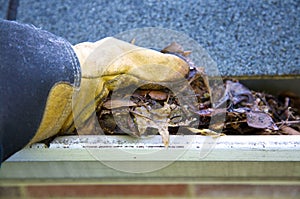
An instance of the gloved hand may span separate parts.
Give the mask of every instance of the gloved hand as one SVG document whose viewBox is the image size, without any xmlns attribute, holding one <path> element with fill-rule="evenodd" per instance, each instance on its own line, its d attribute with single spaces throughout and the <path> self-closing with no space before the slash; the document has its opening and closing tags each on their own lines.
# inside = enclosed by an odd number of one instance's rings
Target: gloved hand
<svg viewBox="0 0 300 199">
<path fill-rule="evenodd" d="M 136 46 L 114 38 L 106 38 L 94 43 L 87 42 L 78 44 L 73 47 L 81 66 L 81 84 L 79 90 L 66 83 L 57 83 L 50 91 L 42 121 L 36 134 L 30 143 L 34 143 L 53 136 L 59 133 L 71 132 L 76 128 L 80 128 L 90 117 L 94 113 L 97 106 L 107 96 L 110 91 L 133 84 L 138 84 L 142 81 L 159 83 L 170 82 L 176 82 L 181 80 L 189 74 L 189 65 L 183 60 L 175 55 L 159 53 L 160 52 Z"/>
</svg>

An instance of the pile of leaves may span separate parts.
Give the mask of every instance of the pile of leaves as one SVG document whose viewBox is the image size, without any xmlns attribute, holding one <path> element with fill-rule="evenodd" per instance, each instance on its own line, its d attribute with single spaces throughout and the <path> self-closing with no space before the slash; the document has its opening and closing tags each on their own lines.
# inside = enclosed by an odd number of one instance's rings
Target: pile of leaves
<svg viewBox="0 0 300 199">
<path fill-rule="evenodd" d="M 299 97 L 290 93 L 276 97 L 270 94 L 253 91 L 249 89 L 236 80 L 230 79 L 224 80 L 221 85 L 214 86 L 213 81 L 208 78 L 201 67 L 195 67 L 188 57 L 190 53 L 185 51 L 177 43 L 173 43 L 161 51 L 165 53 L 174 53 L 186 60 L 191 66 L 190 73 L 188 81 L 194 92 L 195 103 L 189 104 L 181 104 L 178 98 L 172 91 L 165 87 L 159 87 L 159 89 L 146 89 L 138 88 L 134 93 L 129 96 L 124 92 L 118 92 L 126 94 L 115 97 L 111 94 L 107 97 L 103 104 L 99 105 L 97 113 L 98 121 L 105 134 L 128 134 L 139 137 L 145 135 L 160 134 L 165 145 L 168 145 L 170 134 L 191 134 L 212 135 L 216 136 L 223 135 L 300 135 L 300 128 Z M 212 100 L 211 95 L 217 95 L 216 100 Z"/>
</svg>

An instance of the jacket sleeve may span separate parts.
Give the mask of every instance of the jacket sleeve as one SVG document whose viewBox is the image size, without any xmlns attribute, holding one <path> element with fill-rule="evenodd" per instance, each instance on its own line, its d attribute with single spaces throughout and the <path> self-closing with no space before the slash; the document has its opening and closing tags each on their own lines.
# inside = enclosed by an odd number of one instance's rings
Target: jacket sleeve
<svg viewBox="0 0 300 199">
<path fill-rule="evenodd" d="M 26 25 L 10 21 L 0 20 L 0 148 L 1 162 L 26 145 L 34 135 L 37 130 L 42 119 L 47 99 L 49 92 L 54 85 L 59 82 L 65 82 L 70 84 L 75 87 L 79 87 L 80 81 L 80 65 L 75 53 L 70 43 L 64 39 L 30 25 Z"/>
</svg>

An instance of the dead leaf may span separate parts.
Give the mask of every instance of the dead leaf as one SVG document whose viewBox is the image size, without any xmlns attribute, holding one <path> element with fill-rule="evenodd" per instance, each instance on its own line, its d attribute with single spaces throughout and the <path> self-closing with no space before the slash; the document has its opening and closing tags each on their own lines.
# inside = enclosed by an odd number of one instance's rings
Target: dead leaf
<svg viewBox="0 0 300 199">
<path fill-rule="evenodd" d="M 202 135 L 209 136 L 218 137 L 226 135 L 222 133 L 218 133 L 212 130 L 208 129 L 198 129 L 190 127 L 186 127 L 188 130 L 194 133 L 198 134 L 198 133 Z"/>
<path fill-rule="evenodd" d="M 177 43 L 176 42 L 172 42 L 169 46 L 166 47 L 162 50 L 160 51 L 163 53 L 176 53 L 181 55 L 185 57 L 189 56 L 191 53 L 191 51 L 184 51 L 183 47 Z"/>
<path fill-rule="evenodd" d="M 159 101 L 163 100 L 166 100 L 168 97 L 168 93 L 161 91 L 150 91 L 148 94 L 152 99 L 157 100 L 161 100 Z"/>
<path fill-rule="evenodd" d="M 164 106 L 158 109 L 151 109 L 150 106 L 147 110 L 147 108 L 143 106 L 139 107 L 136 107 L 134 111 L 131 112 L 133 113 L 140 135 L 144 134 L 148 127 L 149 128 L 153 128 L 157 129 L 159 134 L 162 136 L 163 142 L 166 147 L 169 145 L 169 133 L 168 128 L 170 120 L 171 109 L 169 104 L 165 103 Z"/>
<path fill-rule="evenodd" d="M 111 100 L 104 102 L 102 106 L 107 109 L 112 109 L 124 107 L 136 106 L 137 105 L 133 102 L 129 100 L 121 99 L 115 99 Z"/>
<path fill-rule="evenodd" d="M 284 125 L 279 128 L 282 130 L 283 134 L 290 135 L 300 135 L 300 132 L 288 126 Z"/>
<path fill-rule="evenodd" d="M 251 111 L 246 113 L 247 117 L 247 122 L 248 126 L 255 128 L 262 129 L 271 128 L 269 129 L 277 130 L 279 129 L 276 125 L 273 120 L 267 113 L 254 111 Z"/>
<path fill-rule="evenodd" d="M 239 103 L 243 101 L 247 102 L 248 103 L 253 103 L 254 99 L 250 90 L 242 84 L 238 82 L 228 81 L 226 81 L 226 90 L 227 88 L 230 93 L 230 95 L 231 101 L 232 101 L 234 105 Z"/>
</svg>

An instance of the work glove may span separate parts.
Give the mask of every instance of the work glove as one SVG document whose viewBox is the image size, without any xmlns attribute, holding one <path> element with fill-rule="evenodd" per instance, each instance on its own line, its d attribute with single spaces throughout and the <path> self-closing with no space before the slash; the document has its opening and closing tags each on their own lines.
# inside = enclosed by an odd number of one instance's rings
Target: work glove
<svg viewBox="0 0 300 199">
<path fill-rule="evenodd" d="M 54 85 L 50 91 L 43 117 L 40 125 L 30 144 L 43 140 L 58 134 L 68 133 L 82 127 L 108 95 L 110 91 L 126 87 L 126 86 L 143 84 L 147 83 L 162 84 L 182 81 L 189 74 L 189 66 L 185 61 L 177 56 L 170 54 L 164 54 L 157 51 L 136 46 L 132 44 L 113 38 L 109 37 L 93 43 L 87 42 L 76 44 L 73 48 L 79 60 L 81 67 L 81 80 L 80 87 L 76 88 L 66 83 L 61 82 Z"/>
</svg>

